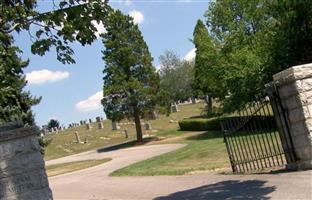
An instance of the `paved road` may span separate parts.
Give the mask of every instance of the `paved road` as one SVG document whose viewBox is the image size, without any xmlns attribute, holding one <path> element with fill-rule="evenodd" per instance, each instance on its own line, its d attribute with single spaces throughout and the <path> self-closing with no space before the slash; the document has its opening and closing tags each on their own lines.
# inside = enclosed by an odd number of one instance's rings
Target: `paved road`
<svg viewBox="0 0 312 200">
<path fill-rule="evenodd" d="M 100 153 L 93 151 L 46 162 L 51 164 L 89 159 L 111 157 L 113 160 L 105 164 L 71 173 L 49 178 L 55 200 L 149 200 L 199 200 L 214 199 L 218 200 L 223 199 L 307 199 L 312 199 L 312 171 L 306 171 L 289 173 L 256 175 L 219 175 L 211 173 L 189 175 L 183 176 L 166 176 L 144 177 L 109 177 L 108 174 L 113 171 L 138 161 L 177 149 L 183 146 L 178 144 L 168 144 L 164 145 L 158 145 L 146 146 L 117 150 L 112 152 Z"/>
</svg>

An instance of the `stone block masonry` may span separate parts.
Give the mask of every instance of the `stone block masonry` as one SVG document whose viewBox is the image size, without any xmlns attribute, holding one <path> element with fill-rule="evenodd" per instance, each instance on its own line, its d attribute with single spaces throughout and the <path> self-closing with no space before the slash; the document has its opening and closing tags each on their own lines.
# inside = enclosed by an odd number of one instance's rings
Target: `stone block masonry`
<svg viewBox="0 0 312 200">
<path fill-rule="evenodd" d="M 278 90 L 279 95 L 281 99 L 282 105 L 286 112 L 290 128 L 290 133 L 294 144 L 294 148 L 297 156 L 299 160 L 296 164 L 298 169 L 312 169 L 312 63 L 310 64 L 302 65 L 293 67 L 274 75 L 273 79 Z"/>
<path fill-rule="evenodd" d="M 37 135 L 39 130 L 35 127 L 17 127 L 9 125 L 0 127 L 0 199 L 11 200 L 51 200 L 53 199 L 45 170 L 45 166 L 43 158 L 40 152 L 40 147 L 38 143 Z"/>
</svg>

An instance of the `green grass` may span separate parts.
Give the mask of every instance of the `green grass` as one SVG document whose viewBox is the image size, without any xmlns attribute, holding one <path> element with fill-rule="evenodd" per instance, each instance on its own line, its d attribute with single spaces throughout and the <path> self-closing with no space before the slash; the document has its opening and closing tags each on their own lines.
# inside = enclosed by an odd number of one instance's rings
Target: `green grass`
<svg viewBox="0 0 312 200">
<path fill-rule="evenodd" d="M 105 158 L 107 159 L 93 160 L 89 160 L 72 162 L 59 164 L 51 165 L 46 167 L 46 170 L 49 177 L 67 173 L 79 170 L 84 169 L 98 165 L 102 164 L 111 160 L 110 158 Z"/>
<path fill-rule="evenodd" d="M 92 123 L 93 129 L 87 131 L 85 126 L 81 126 L 69 129 L 62 131 L 57 134 L 53 133 L 48 135 L 47 138 L 51 138 L 52 142 L 47 146 L 45 154 L 45 160 L 49 160 L 83 152 L 99 148 L 101 148 L 135 140 L 136 136 L 135 127 L 132 125 L 122 125 L 122 129 L 127 127 L 129 138 L 125 138 L 124 134 L 119 131 L 112 131 L 111 126 L 111 120 L 104 120 L 104 129 L 97 129 L 97 123 Z M 199 115 L 204 107 L 204 103 L 199 103 L 195 104 L 183 105 L 179 106 L 180 112 L 173 113 L 169 116 L 160 116 L 158 119 L 150 121 L 154 130 L 148 131 L 143 130 L 145 135 L 152 135 L 164 137 L 171 137 L 177 134 L 182 134 L 182 132 L 174 132 L 179 128 L 177 122 L 185 117 L 189 117 Z M 75 135 L 75 131 L 78 131 L 82 142 L 87 139 L 88 143 L 84 144 L 80 144 L 76 143 Z"/>
<path fill-rule="evenodd" d="M 186 143 L 187 146 L 172 152 L 168 153 L 146 160 L 134 164 L 116 171 L 111 174 L 113 176 L 144 176 L 167 175 L 182 175 L 190 172 L 212 170 L 218 168 L 224 168 L 229 167 L 229 164 L 226 150 L 221 132 L 211 132 L 213 131 L 195 135 L 187 137 L 182 138 L 174 141 L 180 143 Z"/>
</svg>

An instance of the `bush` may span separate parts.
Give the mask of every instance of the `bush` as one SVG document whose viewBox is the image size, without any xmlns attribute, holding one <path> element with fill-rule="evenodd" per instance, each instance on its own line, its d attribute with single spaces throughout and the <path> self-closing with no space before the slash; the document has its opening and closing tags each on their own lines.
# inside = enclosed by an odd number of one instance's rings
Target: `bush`
<svg viewBox="0 0 312 200">
<path fill-rule="evenodd" d="M 221 130 L 220 123 L 220 119 L 218 118 L 207 118 L 209 119 L 203 118 L 192 118 L 190 119 L 186 119 L 179 121 L 180 130 L 185 131 L 199 131 L 216 130 Z"/>
<path fill-rule="evenodd" d="M 231 129 L 234 128 L 241 123 L 245 123 L 243 122 L 246 121 L 245 124 L 238 130 L 245 130 L 254 129 L 252 130 L 261 129 L 276 129 L 275 120 L 273 116 L 254 116 L 250 117 L 238 116 L 233 116 L 229 117 L 225 117 L 203 118 L 190 118 L 179 121 L 180 130 L 185 131 L 200 131 L 217 130 L 221 130 L 220 122 L 223 121 L 231 121 L 230 125 L 232 125 L 232 127 L 227 127 Z"/>
</svg>

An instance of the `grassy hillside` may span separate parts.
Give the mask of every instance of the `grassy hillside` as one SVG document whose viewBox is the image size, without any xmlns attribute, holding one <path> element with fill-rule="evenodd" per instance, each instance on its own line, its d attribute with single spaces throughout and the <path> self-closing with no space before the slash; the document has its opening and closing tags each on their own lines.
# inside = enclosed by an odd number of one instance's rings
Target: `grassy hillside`
<svg viewBox="0 0 312 200">
<path fill-rule="evenodd" d="M 93 128 L 87 131 L 86 126 L 81 126 L 61 131 L 58 134 L 54 133 L 48 135 L 47 138 L 51 138 L 52 140 L 51 144 L 46 148 L 45 160 L 48 160 L 66 156 L 94 149 L 130 141 L 135 139 L 135 126 L 130 123 L 126 125 L 121 125 L 121 130 L 116 131 L 112 131 L 111 124 L 111 120 L 104 120 L 104 129 L 98 129 L 96 122 L 92 124 Z M 179 128 L 177 122 L 185 117 L 189 117 L 199 115 L 204 107 L 204 103 L 196 103 L 198 104 L 181 105 L 179 106 L 180 112 L 173 113 L 169 116 L 159 116 L 159 118 L 155 120 L 150 121 L 152 125 L 153 131 L 145 131 L 143 125 L 142 127 L 145 135 L 155 135 L 159 136 L 168 137 L 173 133 Z M 76 143 L 75 131 L 78 131 L 80 136 L 81 141 L 87 140 L 87 144 L 80 144 Z M 125 136 L 122 132 L 123 128 L 127 128 L 129 137 L 125 139 Z"/>
</svg>

